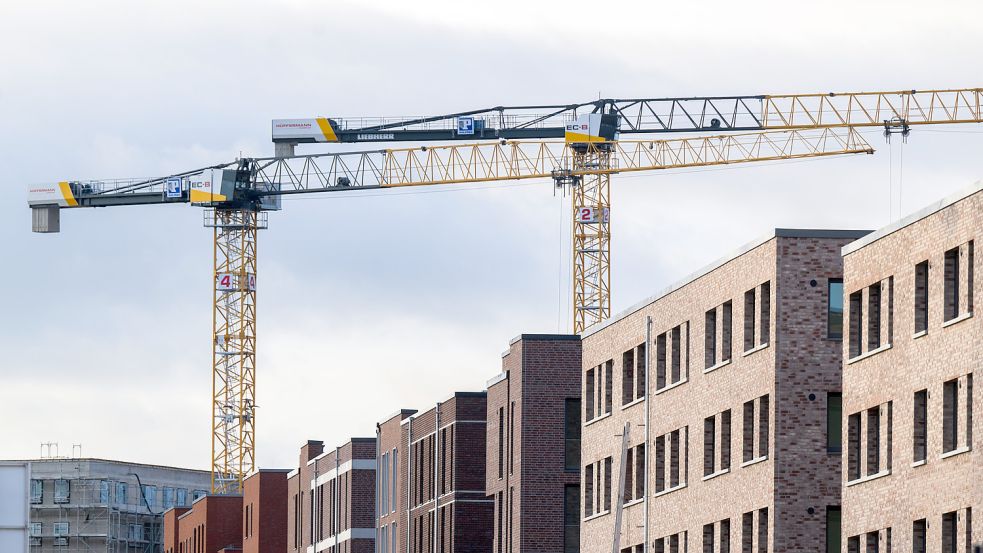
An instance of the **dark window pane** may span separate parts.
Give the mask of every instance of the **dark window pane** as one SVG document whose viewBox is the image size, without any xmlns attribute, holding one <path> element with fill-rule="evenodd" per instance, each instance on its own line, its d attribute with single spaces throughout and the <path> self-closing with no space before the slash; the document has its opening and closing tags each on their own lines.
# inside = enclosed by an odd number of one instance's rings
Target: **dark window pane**
<svg viewBox="0 0 983 553">
<path fill-rule="evenodd" d="M 833 339 L 842 339 L 843 333 L 843 284 L 842 279 L 829 279 L 828 284 L 828 338 Z"/>
</svg>

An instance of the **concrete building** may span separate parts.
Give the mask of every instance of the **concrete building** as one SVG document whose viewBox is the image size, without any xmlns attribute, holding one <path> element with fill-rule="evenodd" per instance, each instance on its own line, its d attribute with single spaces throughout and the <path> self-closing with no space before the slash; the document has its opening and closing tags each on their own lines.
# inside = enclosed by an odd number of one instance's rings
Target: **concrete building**
<svg viewBox="0 0 983 553">
<path fill-rule="evenodd" d="M 524 334 L 512 340 L 502 359 L 503 372 L 488 382 L 487 401 L 487 452 L 485 464 L 485 491 L 494 502 L 494 529 L 491 552 L 496 553 L 575 553 L 579 551 L 580 506 L 581 348 L 579 336 L 573 335 Z"/>
<path fill-rule="evenodd" d="M 299 553 L 373 553 L 375 546 L 374 508 L 376 497 L 376 438 L 352 438 L 344 444 L 326 452 L 321 441 L 308 441 L 300 450 L 300 466 L 288 475 L 288 506 L 286 535 L 287 551 Z"/>
<path fill-rule="evenodd" d="M 608 551 L 616 538 L 622 551 L 641 552 L 648 541 L 652 553 L 698 551 L 811 552 L 837 549 L 840 523 L 840 433 L 838 429 L 841 373 L 842 277 L 841 247 L 867 233 L 857 231 L 779 229 L 588 331 L 583 335 L 584 421 L 582 440 L 583 493 L 582 552 Z"/>
<path fill-rule="evenodd" d="M 458 392 L 419 415 L 405 409 L 379 425 L 380 506 L 379 529 L 379 553 L 407 553 L 487 553 L 491 549 L 493 504 L 485 495 L 486 392 Z M 401 497 L 397 499 L 394 513 L 392 499 L 394 494 Z"/>
<path fill-rule="evenodd" d="M 210 488 L 210 472 L 204 471 L 90 458 L 44 458 L 30 461 L 32 474 L 29 492 L 31 553 L 66 553 L 100 551 L 114 553 L 161 552 L 163 543 L 162 530 L 162 516 L 165 510 L 177 506 L 189 506 L 195 498 L 204 496 Z"/>
<path fill-rule="evenodd" d="M 168 510 L 164 516 L 164 553 L 210 553 L 241 552 L 243 535 L 243 495 L 209 495 L 196 499 L 191 508 L 177 507 Z"/>
<path fill-rule="evenodd" d="M 979 553 L 983 548 L 983 431 L 978 413 L 983 412 L 983 395 L 974 387 L 979 387 L 980 340 L 983 324 L 974 314 L 974 295 L 981 272 L 975 268 L 975 238 L 983 235 L 983 186 L 979 185 L 939 202 L 843 248 L 847 327 L 844 351 L 843 412 L 846 447 L 843 464 L 843 552 L 866 553 L 891 551 Z"/>
</svg>

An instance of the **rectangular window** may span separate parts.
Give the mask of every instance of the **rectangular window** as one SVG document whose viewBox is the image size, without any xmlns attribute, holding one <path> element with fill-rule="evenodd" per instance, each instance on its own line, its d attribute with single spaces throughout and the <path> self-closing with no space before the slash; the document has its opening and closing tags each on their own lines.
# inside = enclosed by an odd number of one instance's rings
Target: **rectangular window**
<svg viewBox="0 0 983 553">
<path fill-rule="evenodd" d="M 186 489 L 180 488 L 176 490 L 176 505 L 180 507 L 188 506 L 188 490 Z"/>
<path fill-rule="evenodd" d="M 758 423 L 759 427 L 758 434 L 758 458 L 767 457 L 769 452 L 769 423 L 770 413 L 769 396 L 766 395 L 759 398 L 758 411 Z"/>
<path fill-rule="evenodd" d="M 594 513 L 593 509 L 594 501 L 594 464 L 589 464 L 585 466 L 584 479 L 584 497 L 585 517 L 591 517 Z"/>
<path fill-rule="evenodd" d="M 682 381 L 682 354 L 681 356 L 682 337 L 681 326 L 676 326 L 671 331 L 671 377 L 672 383 L 676 383 Z"/>
<path fill-rule="evenodd" d="M 680 431 L 677 430 L 670 433 L 669 437 L 670 445 L 670 487 L 674 488 L 680 485 Z"/>
<path fill-rule="evenodd" d="M 168 487 L 163 487 L 163 507 L 165 510 L 174 507 L 175 497 L 175 492 L 174 488 Z M 108 489 L 107 494 L 108 496 Z"/>
<path fill-rule="evenodd" d="M 959 247 L 948 250 L 944 254 L 944 317 L 946 321 L 956 318 L 959 314 L 959 292 L 960 278 Z"/>
<path fill-rule="evenodd" d="M 826 553 L 841 553 L 841 506 L 826 506 L 826 540 L 825 549 Z"/>
<path fill-rule="evenodd" d="M 156 500 L 157 490 L 156 486 L 144 485 L 142 488 L 142 494 L 146 502 L 145 506 L 148 505 L 152 509 L 156 504 Z"/>
<path fill-rule="evenodd" d="M 666 336 L 664 333 L 658 335 L 656 339 L 656 346 L 657 384 L 656 389 L 663 389 L 667 384 L 666 378 L 667 374 L 666 366 L 667 364 L 667 345 Z"/>
<path fill-rule="evenodd" d="M 729 409 L 721 414 L 720 449 L 720 470 L 729 470 L 731 463 L 731 410 Z"/>
<path fill-rule="evenodd" d="M 397 503 L 397 493 L 396 484 L 398 481 L 399 476 L 398 467 L 398 449 L 394 448 L 391 453 L 392 459 L 392 475 L 393 475 L 389 484 L 391 493 L 390 502 L 390 506 L 391 512 L 395 512 Z M 451 428 L 451 486 L 453 489 L 453 425 Z"/>
<path fill-rule="evenodd" d="M 504 407 L 500 407 L 498 411 L 498 423 L 499 427 L 498 438 L 498 478 L 501 479 L 504 477 L 504 455 L 505 433 L 505 424 Z"/>
<path fill-rule="evenodd" d="M 31 537 L 42 537 L 42 523 L 38 522 L 30 522 L 29 535 Z"/>
<path fill-rule="evenodd" d="M 860 553 L 860 536 L 852 536 L 848 538 L 847 546 L 848 544 L 848 553 Z"/>
<path fill-rule="evenodd" d="M 861 462 L 860 458 L 861 448 L 861 442 L 860 438 L 861 430 L 861 418 L 860 413 L 854 413 L 848 417 L 848 453 L 847 457 L 848 467 L 848 479 L 852 481 L 861 478 Z"/>
<path fill-rule="evenodd" d="M 30 504 L 39 504 L 43 503 L 43 481 L 38 479 L 32 479 L 30 482 Z"/>
<path fill-rule="evenodd" d="M 604 511 L 610 511 L 611 507 L 611 486 L 612 464 L 612 457 L 607 457 L 604 461 Z"/>
<path fill-rule="evenodd" d="M 634 484 L 634 448 L 629 448 L 625 453 L 625 461 L 624 474 L 625 478 L 623 491 L 624 495 L 622 503 L 625 504 L 629 503 L 633 500 Z"/>
<path fill-rule="evenodd" d="M 579 553 L 580 532 L 579 507 L 579 497 L 580 489 L 578 485 L 564 485 L 564 553 Z"/>
<path fill-rule="evenodd" d="M 927 390 L 921 390 L 914 393 L 913 404 L 913 462 L 925 461 L 927 457 L 927 423 L 928 419 L 927 398 Z"/>
<path fill-rule="evenodd" d="M 768 553 L 768 508 L 762 508 L 758 510 L 758 532 L 757 536 L 758 544 L 758 553 Z"/>
<path fill-rule="evenodd" d="M 655 441 L 656 477 L 656 493 L 665 490 L 665 453 L 666 449 L 665 444 L 665 436 L 658 436 Z"/>
<path fill-rule="evenodd" d="M 514 454 L 515 432 L 516 428 L 515 425 L 515 403 L 513 400 L 510 405 L 509 418 L 509 473 L 510 475 L 514 473 Z"/>
<path fill-rule="evenodd" d="M 715 553 L 714 548 L 714 523 L 703 524 L 703 553 Z"/>
<path fill-rule="evenodd" d="M 646 363 L 647 349 L 645 343 L 639 345 L 635 348 L 636 352 L 635 356 L 636 360 L 636 398 L 643 398 L 647 391 L 646 387 L 647 377 L 646 371 L 647 371 Z"/>
<path fill-rule="evenodd" d="M 770 333 L 770 281 L 763 283 L 760 287 L 760 320 L 759 345 L 765 345 L 769 343 Z"/>
<path fill-rule="evenodd" d="M 745 292 L 744 297 L 744 350 L 747 351 L 753 349 L 755 345 L 755 313 L 756 309 L 755 302 L 755 290 L 752 289 Z"/>
<path fill-rule="evenodd" d="M 639 499 L 644 498 L 644 485 L 646 453 L 646 445 L 643 443 L 635 447 L 635 473 L 636 477 L 635 482 L 635 491 L 634 498 Z"/>
<path fill-rule="evenodd" d="M 608 360 L 605 365 L 604 380 L 605 378 L 604 387 L 605 392 L 604 401 L 604 413 L 608 414 L 612 413 L 613 389 L 613 360 Z"/>
<path fill-rule="evenodd" d="M 863 307 L 862 306 L 862 290 L 859 290 L 849 295 L 849 309 L 850 307 L 849 320 L 850 333 L 849 340 L 849 356 L 852 358 L 861 355 L 863 351 L 862 346 L 863 335 L 862 328 Z"/>
<path fill-rule="evenodd" d="M 827 397 L 827 453 L 838 454 L 842 451 L 842 392 L 828 392 Z"/>
<path fill-rule="evenodd" d="M 624 352 L 622 358 L 622 406 L 631 403 L 635 398 L 635 371 L 634 348 Z"/>
<path fill-rule="evenodd" d="M 912 529 L 912 553 L 927 553 L 927 519 L 921 519 L 913 522 Z"/>
<path fill-rule="evenodd" d="M 928 288 L 929 268 L 927 260 L 920 263 L 915 266 L 914 314 L 914 329 L 916 333 L 923 332 L 928 330 Z"/>
<path fill-rule="evenodd" d="M 704 419 L 704 450 L 703 461 L 704 465 L 703 470 L 704 476 L 708 476 L 712 474 L 716 471 L 716 465 L 715 461 L 716 453 L 716 434 L 715 415 Z"/>
<path fill-rule="evenodd" d="M 713 367 L 717 362 L 717 309 L 715 308 L 705 312 L 705 324 L 704 329 L 705 341 L 704 345 L 705 361 L 705 368 Z"/>
<path fill-rule="evenodd" d="M 70 531 L 70 527 L 69 522 L 53 522 L 53 535 L 56 537 L 65 537 L 69 536 Z"/>
<path fill-rule="evenodd" d="M 754 400 L 743 403 L 743 461 L 748 462 L 754 459 Z"/>
<path fill-rule="evenodd" d="M 881 283 L 876 283 L 868 287 L 868 301 L 867 310 L 868 314 L 867 321 L 867 351 L 878 349 L 881 345 Z"/>
<path fill-rule="evenodd" d="M 875 531 L 873 532 L 868 532 L 866 535 L 866 546 L 865 553 L 879 553 L 879 532 Z"/>
<path fill-rule="evenodd" d="M 503 526 L 504 517 L 503 492 L 499 491 L 497 495 L 497 548 L 499 553 L 502 553 L 503 549 L 503 539 L 504 535 Z M 420 550 L 422 551 L 422 544 L 421 542 Z"/>
<path fill-rule="evenodd" d="M 725 519 L 719 522 L 719 553 L 731 553 L 730 542 L 730 519 Z"/>
<path fill-rule="evenodd" d="M 581 403 L 579 398 L 565 398 L 565 449 L 564 453 L 565 459 L 565 470 L 570 471 L 575 471 L 579 470 L 580 462 L 581 427 L 580 415 Z"/>
<path fill-rule="evenodd" d="M 841 340 L 843 336 L 843 294 L 844 292 L 842 279 L 829 279 L 827 290 L 827 338 L 837 340 Z"/>
<path fill-rule="evenodd" d="M 585 415 L 585 421 L 589 421 L 594 418 L 595 390 L 595 369 L 592 368 L 587 371 L 584 384 L 585 388 L 584 396 L 586 400 L 585 406 L 586 410 Z"/>
<path fill-rule="evenodd" d="M 753 553 L 753 533 L 754 529 L 753 522 L 753 512 L 747 512 L 742 515 L 742 553 Z"/>
<path fill-rule="evenodd" d="M 958 417 L 958 409 L 959 399 L 958 389 L 959 379 L 954 379 L 943 383 L 943 452 L 949 452 L 958 448 L 958 428 L 959 424 Z"/>
<path fill-rule="evenodd" d="M 729 361 L 731 358 L 732 344 L 732 302 L 728 301 L 723 304 L 721 341 L 721 361 Z"/>
<path fill-rule="evenodd" d="M 880 406 L 868 409 L 866 413 L 866 464 L 867 470 L 866 472 L 867 476 L 877 474 L 880 470 L 880 443 L 881 439 L 880 428 L 881 417 L 880 416 Z"/>
<path fill-rule="evenodd" d="M 54 481 L 54 503 L 59 504 L 68 503 L 70 499 L 70 482 L 66 479 L 58 479 Z"/>
<path fill-rule="evenodd" d="M 958 553 L 957 511 L 954 511 L 943 514 L 942 519 L 942 553 Z"/>
</svg>

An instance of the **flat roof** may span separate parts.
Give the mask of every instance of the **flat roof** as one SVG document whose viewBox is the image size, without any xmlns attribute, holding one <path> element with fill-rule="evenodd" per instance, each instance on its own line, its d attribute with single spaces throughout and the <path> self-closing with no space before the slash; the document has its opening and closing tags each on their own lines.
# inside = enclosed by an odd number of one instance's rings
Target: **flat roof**
<svg viewBox="0 0 983 553">
<path fill-rule="evenodd" d="M 76 463 L 80 462 L 105 463 L 117 465 L 143 467 L 190 472 L 209 473 L 210 471 L 203 469 L 196 469 L 154 464 L 114 460 L 86 457 L 80 458 L 44 458 L 17 460 L 9 460 L 9 462 L 22 463 L 28 462 L 34 464 L 57 463 Z"/>
<path fill-rule="evenodd" d="M 618 313 L 609 319 L 596 324 L 586 329 L 582 337 L 586 338 L 633 314 L 675 291 L 678 290 L 728 263 L 775 238 L 802 238 L 857 239 L 869 234 L 870 230 L 816 229 L 803 229 L 775 228 L 773 231 L 741 246 L 722 257 L 649 297 Z"/>
<path fill-rule="evenodd" d="M 983 190 L 983 179 L 966 188 L 930 204 L 859 239 L 844 246 L 841 251 L 843 256 L 853 253 L 866 246 L 897 231 L 940 211 Z"/>
</svg>

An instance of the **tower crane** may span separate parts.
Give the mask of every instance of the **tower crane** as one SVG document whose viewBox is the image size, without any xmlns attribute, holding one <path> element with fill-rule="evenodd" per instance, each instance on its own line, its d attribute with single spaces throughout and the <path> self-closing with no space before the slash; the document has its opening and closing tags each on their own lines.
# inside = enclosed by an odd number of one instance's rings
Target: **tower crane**
<svg viewBox="0 0 983 553">
<path fill-rule="evenodd" d="M 501 107 L 430 117 L 382 119 L 311 118 L 274 120 L 272 127 L 276 156 L 245 158 L 146 180 L 68 181 L 31 187 L 28 196 L 33 232 L 60 232 L 60 209 L 181 203 L 204 207 L 204 226 L 213 229 L 212 492 L 231 493 L 241 490 L 242 480 L 255 470 L 257 233 L 268 226 L 268 212 L 279 210 L 286 195 L 414 186 L 546 178 L 573 190 L 573 225 L 574 333 L 610 317 L 610 176 L 620 173 L 874 152 L 857 128 L 883 125 L 886 133 L 907 133 L 911 125 L 980 122 L 983 89 L 965 89 L 863 93 L 602 100 L 577 104 Z M 353 152 L 295 155 L 296 144 L 334 142 L 450 142 L 446 144 Z M 651 134 L 686 133 L 694 136 L 658 139 Z M 649 137 L 622 141 L 621 133 Z"/>
</svg>

